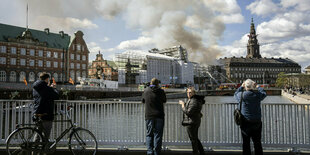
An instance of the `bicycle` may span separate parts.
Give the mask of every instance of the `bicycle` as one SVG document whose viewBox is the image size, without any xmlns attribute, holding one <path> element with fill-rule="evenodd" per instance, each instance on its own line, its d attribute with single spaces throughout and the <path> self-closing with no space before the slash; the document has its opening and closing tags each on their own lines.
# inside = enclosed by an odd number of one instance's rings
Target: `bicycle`
<svg viewBox="0 0 310 155">
<path fill-rule="evenodd" d="M 86 154 L 93 155 L 97 153 L 98 145 L 96 139 L 92 132 L 86 129 L 76 126 L 76 123 L 73 123 L 68 112 L 72 110 L 72 106 L 68 106 L 66 111 L 60 111 L 59 114 L 65 114 L 67 118 L 66 120 L 55 120 L 52 122 L 69 122 L 70 124 L 69 128 L 67 128 L 56 138 L 54 142 L 49 142 L 48 138 L 44 136 L 44 132 L 40 132 L 39 128 L 42 124 L 40 120 L 33 124 L 21 124 L 17 125 L 15 130 L 9 135 L 6 141 L 6 149 L 9 155 L 22 154 L 27 154 L 48 153 L 52 153 L 56 151 L 56 146 L 62 139 L 66 134 L 70 132 L 69 137 L 68 146 L 73 155 Z"/>
</svg>

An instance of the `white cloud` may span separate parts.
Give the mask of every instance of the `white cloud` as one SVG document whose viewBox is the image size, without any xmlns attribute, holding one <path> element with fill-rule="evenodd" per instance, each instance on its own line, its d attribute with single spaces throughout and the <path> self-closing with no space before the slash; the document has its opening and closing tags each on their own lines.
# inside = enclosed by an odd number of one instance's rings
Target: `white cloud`
<svg viewBox="0 0 310 155">
<path fill-rule="evenodd" d="M 246 8 L 251 11 L 252 14 L 258 14 L 256 15 L 266 16 L 271 14 L 274 13 L 278 12 L 280 10 L 278 6 L 274 3 L 273 4 L 272 0 L 256 0 L 256 1 L 247 6 Z"/>
<path fill-rule="evenodd" d="M 130 40 L 124 41 L 119 44 L 116 49 L 119 50 L 147 50 L 152 48 L 153 46 L 154 48 L 154 43 L 152 39 L 152 38 L 141 36 L 143 37 L 139 37 L 139 38 L 134 40 Z"/>
<path fill-rule="evenodd" d="M 300 11 L 309 11 L 310 9 L 310 1 L 308 0 L 281 0 L 281 4 L 284 8 L 288 8 L 292 7 L 297 10 Z"/>
<path fill-rule="evenodd" d="M 105 37 L 99 41 L 104 42 L 106 42 L 110 40 L 110 38 L 106 37 Z"/>
<path fill-rule="evenodd" d="M 32 24 L 33 26 L 34 27 L 39 29 L 50 28 L 51 31 L 58 31 L 63 30 L 63 31 L 71 33 L 79 29 L 93 29 L 98 28 L 98 26 L 87 19 L 80 20 L 80 19 L 68 17 L 64 18 L 53 17 L 49 16 L 38 16 L 34 21 Z"/>
</svg>

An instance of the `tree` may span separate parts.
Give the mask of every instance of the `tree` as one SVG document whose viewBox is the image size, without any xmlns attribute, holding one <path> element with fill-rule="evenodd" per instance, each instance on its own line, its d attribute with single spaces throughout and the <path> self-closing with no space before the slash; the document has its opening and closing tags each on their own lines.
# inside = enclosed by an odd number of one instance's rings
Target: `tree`
<svg viewBox="0 0 310 155">
<path fill-rule="evenodd" d="M 284 72 L 280 72 L 278 75 L 278 77 L 276 81 L 276 87 L 282 88 L 287 84 L 288 80 L 288 79 Z"/>
</svg>

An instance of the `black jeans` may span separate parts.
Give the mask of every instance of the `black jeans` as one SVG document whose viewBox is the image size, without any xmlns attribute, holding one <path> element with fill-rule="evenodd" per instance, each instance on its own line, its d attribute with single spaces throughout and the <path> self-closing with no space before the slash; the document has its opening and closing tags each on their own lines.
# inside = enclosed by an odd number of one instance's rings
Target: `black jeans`
<svg viewBox="0 0 310 155">
<path fill-rule="evenodd" d="M 198 131 L 200 124 L 200 123 L 198 124 L 194 124 L 186 126 L 187 132 L 191 141 L 193 152 L 194 155 L 199 155 L 197 154 L 204 155 L 204 150 L 202 145 L 199 139 L 198 138 Z"/>
<path fill-rule="evenodd" d="M 243 155 L 251 155 L 250 141 L 251 137 L 254 145 L 255 152 L 255 155 L 263 155 L 263 151 L 261 141 L 262 124 L 261 120 L 260 122 L 253 122 L 243 121 L 241 126 L 241 130 L 243 141 Z"/>
</svg>

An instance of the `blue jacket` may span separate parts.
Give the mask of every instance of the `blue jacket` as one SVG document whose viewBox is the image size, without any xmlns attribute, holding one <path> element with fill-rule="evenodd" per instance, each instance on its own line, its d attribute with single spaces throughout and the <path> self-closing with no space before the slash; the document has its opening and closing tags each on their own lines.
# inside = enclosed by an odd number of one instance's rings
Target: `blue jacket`
<svg viewBox="0 0 310 155">
<path fill-rule="evenodd" d="M 266 97 L 266 93 L 264 89 L 260 87 L 258 87 L 258 92 L 250 91 L 244 91 L 243 94 L 242 107 L 241 112 L 246 119 L 250 121 L 257 121 L 261 120 L 261 101 Z M 234 95 L 235 98 L 238 102 L 238 108 L 240 107 L 240 103 L 242 91 L 243 91 L 243 87 L 239 87 L 236 91 Z"/>
<path fill-rule="evenodd" d="M 53 120 L 54 118 L 54 100 L 57 100 L 59 97 L 59 95 L 56 89 L 53 88 L 48 86 L 48 85 L 45 81 L 41 80 L 37 80 L 33 85 L 33 90 L 34 104 L 34 113 L 37 114 L 47 114 L 47 115 L 42 117 L 43 120 Z"/>
</svg>

